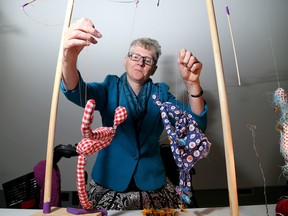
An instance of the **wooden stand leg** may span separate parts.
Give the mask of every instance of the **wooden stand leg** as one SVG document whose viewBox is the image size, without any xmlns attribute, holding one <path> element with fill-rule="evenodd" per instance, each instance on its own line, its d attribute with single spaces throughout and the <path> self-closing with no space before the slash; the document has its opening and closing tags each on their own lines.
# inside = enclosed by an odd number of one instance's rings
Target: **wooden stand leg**
<svg viewBox="0 0 288 216">
<path fill-rule="evenodd" d="M 209 19 L 211 34 L 215 65 L 217 78 L 218 88 L 220 103 L 222 123 L 223 136 L 224 140 L 225 156 L 226 162 L 227 176 L 229 195 L 230 208 L 231 212 L 230 212 L 232 216 L 239 216 L 238 200 L 236 178 L 234 156 L 232 137 L 230 121 L 230 116 L 228 108 L 227 96 L 226 92 L 224 76 L 220 46 L 217 27 L 215 15 L 214 10 L 213 0 L 206 0 L 207 8 Z"/>
<path fill-rule="evenodd" d="M 74 214 L 68 213 L 66 208 L 52 208 L 50 214 L 49 212 L 49 216 L 74 216 L 72 215 L 76 216 Z M 81 216 L 102 216 L 102 213 L 100 212 L 95 212 L 97 213 L 93 213 L 81 214 Z M 32 215 L 33 216 L 44 216 L 47 215 L 42 212 L 40 212 Z"/>
<path fill-rule="evenodd" d="M 54 145 L 55 133 L 57 114 L 59 95 L 60 87 L 60 83 L 62 75 L 62 70 L 63 50 L 63 46 L 64 34 L 70 25 L 73 10 L 74 0 L 68 0 L 68 2 L 62 35 L 59 51 L 58 59 L 54 84 L 54 88 L 53 90 L 51 107 L 50 116 L 47 146 L 46 159 L 45 182 L 44 190 L 44 194 L 43 211 L 46 214 L 50 213 L 51 209 L 50 203 L 51 201 L 51 194 L 52 176 Z"/>
</svg>

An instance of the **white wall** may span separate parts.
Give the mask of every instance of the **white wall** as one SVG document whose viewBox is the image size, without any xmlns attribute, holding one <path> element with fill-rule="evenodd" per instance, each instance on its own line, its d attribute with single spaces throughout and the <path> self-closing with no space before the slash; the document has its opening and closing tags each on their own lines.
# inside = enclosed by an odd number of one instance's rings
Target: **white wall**
<svg viewBox="0 0 288 216">
<path fill-rule="evenodd" d="M 225 1 L 219 0 L 214 2 L 222 53 L 233 138 L 238 188 L 263 186 L 263 180 L 253 145 L 253 138 L 247 124 L 256 125 L 256 147 L 264 170 L 267 186 L 282 185 L 286 183 L 279 167 L 284 163 L 279 151 L 279 133 L 274 129 L 280 114 L 273 112 L 272 96 L 279 83 L 287 92 L 288 68 L 287 53 L 288 47 L 287 0 Z M 157 8 L 157 0 L 140 0 L 137 9 L 134 3 L 122 3 L 110 0 L 76 0 L 73 15 L 74 21 L 82 17 L 90 17 L 103 35 L 98 45 L 84 49 L 78 64 L 84 78 L 88 81 L 102 81 L 105 76 L 111 73 L 119 75 L 123 73 L 123 60 L 132 39 L 142 36 L 148 36 L 158 39 L 164 50 L 159 63 L 159 69 L 154 76 L 154 81 L 166 81 L 171 87 L 171 91 L 182 100 L 186 97 L 184 87 L 179 78 L 176 61 L 178 52 L 183 47 L 192 51 L 204 64 L 201 81 L 209 107 L 209 124 L 206 134 L 213 144 L 209 156 L 196 164 L 196 174 L 193 179 L 194 189 L 227 188 L 225 161 L 218 93 L 216 77 L 206 5 L 206 1 L 197 1 L 179 0 L 175 1 L 161 0 Z M 8 1 L 0 0 L 0 48 L 1 52 L 0 95 L 1 106 L 0 119 L 1 142 L 0 159 L 0 184 L 32 171 L 33 167 L 37 162 L 46 158 L 46 150 L 51 99 L 59 47 L 67 0 L 38 0 L 25 8 L 27 15 L 19 7 L 26 1 L 16 0 Z M 77 143 L 81 138 L 80 127 L 83 110 L 69 102 L 60 93 L 55 144 Z M 71 159 L 62 159 L 59 164 L 62 176 L 62 190 L 75 190 L 76 157 Z M 231 21 L 238 58 L 242 86 L 238 86 L 231 39 L 225 9 L 225 4 L 229 4 Z M 87 170 L 91 170 L 95 154 L 88 158 Z M 96 113 L 95 127 L 99 126 L 100 119 Z M 279 76 L 277 80 L 276 70 Z"/>
</svg>

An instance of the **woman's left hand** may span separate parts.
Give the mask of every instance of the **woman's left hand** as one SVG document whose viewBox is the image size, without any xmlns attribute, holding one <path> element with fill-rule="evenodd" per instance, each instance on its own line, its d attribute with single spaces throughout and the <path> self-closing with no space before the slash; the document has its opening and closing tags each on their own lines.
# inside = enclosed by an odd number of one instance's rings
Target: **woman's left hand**
<svg viewBox="0 0 288 216">
<path fill-rule="evenodd" d="M 182 49 L 179 51 L 178 60 L 177 60 L 180 73 L 184 82 L 193 83 L 199 83 L 199 79 L 202 68 L 202 64 L 191 52 L 186 50 L 187 49 Z"/>
</svg>

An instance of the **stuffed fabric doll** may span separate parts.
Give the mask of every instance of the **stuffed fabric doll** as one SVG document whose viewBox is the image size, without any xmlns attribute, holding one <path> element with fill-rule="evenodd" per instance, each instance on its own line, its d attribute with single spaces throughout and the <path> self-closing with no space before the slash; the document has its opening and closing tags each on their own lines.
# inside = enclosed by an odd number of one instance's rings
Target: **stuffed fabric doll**
<svg viewBox="0 0 288 216">
<path fill-rule="evenodd" d="M 285 161 L 285 165 L 282 166 L 282 172 L 284 176 L 288 179 L 288 106 L 287 95 L 283 88 L 278 88 L 274 93 L 274 103 L 275 111 L 280 111 L 281 115 L 280 119 L 277 123 L 276 129 L 279 131 L 280 135 L 280 151 Z"/>
<path fill-rule="evenodd" d="M 51 200 L 50 205 L 56 207 L 60 207 L 61 205 L 61 179 L 60 170 L 57 164 L 53 162 L 52 172 L 52 176 L 51 195 Z M 45 178 L 46 164 L 46 160 L 41 161 L 35 165 L 33 169 L 35 178 L 38 186 L 40 187 L 40 195 L 39 208 L 43 209 L 44 194 L 45 184 Z"/>
<path fill-rule="evenodd" d="M 123 122 L 127 117 L 127 110 L 123 107 L 120 106 L 116 108 L 115 113 L 114 119 L 114 123 L 113 127 L 100 127 L 94 130 L 91 129 L 91 125 L 93 121 L 93 115 L 94 109 L 96 105 L 94 100 L 91 99 L 87 102 L 82 120 L 81 130 L 83 139 L 77 144 L 77 148 L 76 150 L 79 155 L 78 157 L 77 172 L 77 186 L 79 199 L 81 206 L 85 209 L 92 209 L 92 203 L 88 201 L 88 197 L 85 184 L 85 177 L 84 168 L 86 164 L 86 159 L 84 155 L 91 155 L 96 152 L 104 148 L 110 144 L 116 132 L 117 126 Z"/>
<path fill-rule="evenodd" d="M 175 105 L 170 102 L 166 102 L 162 103 L 159 99 L 158 95 L 152 95 L 155 104 L 159 106 L 163 123 L 169 139 L 170 141 L 170 145 L 173 156 L 176 163 L 179 168 L 179 184 L 176 188 L 177 193 L 179 194 L 186 203 L 191 203 L 190 199 L 192 195 L 191 188 L 192 185 L 190 171 L 197 161 L 204 157 L 208 155 L 210 148 L 211 143 L 208 140 L 198 127 L 197 123 L 191 114 L 182 111 L 179 107 Z M 174 129 L 170 122 L 168 117 L 169 117 L 175 120 L 175 124 Z"/>
</svg>

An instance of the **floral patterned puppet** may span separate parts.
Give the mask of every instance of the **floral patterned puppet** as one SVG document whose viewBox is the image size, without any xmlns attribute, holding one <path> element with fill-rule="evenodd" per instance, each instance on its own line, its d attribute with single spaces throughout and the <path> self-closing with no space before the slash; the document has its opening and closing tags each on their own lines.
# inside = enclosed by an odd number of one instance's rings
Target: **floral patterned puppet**
<svg viewBox="0 0 288 216">
<path fill-rule="evenodd" d="M 83 139 L 77 144 L 77 148 L 76 150 L 79 155 L 78 157 L 77 172 L 77 186 L 79 199 L 81 206 L 85 209 L 90 209 L 93 207 L 92 203 L 88 201 L 88 199 L 85 182 L 85 175 L 84 168 L 86 164 L 86 160 L 84 155 L 91 155 L 96 152 L 104 148 L 110 144 L 112 140 L 116 133 L 117 126 L 123 122 L 127 117 L 127 110 L 123 107 L 120 106 L 116 108 L 115 113 L 114 119 L 114 123 L 113 127 L 100 127 L 94 130 L 91 129 L 91 125 L 93 121 L 93 113 L 96 105 L 95 100 L 91 99 L 87 102 L 82 120 L 81 130 Z"/>
<path fill-rule="evenodd" d="M 176 163 L 179 168 L 179 184 L 176 188 L 177 192 L 186 203 L 191 203 L 191 199 L 192 195 L 191 188 L 192 185 L 190 171 L 197 161 L 204 157 L 208 155 L 210 148 L 211 144 L 205 136 L 198 127 L 198 125 L 192 115 L 184 111 L 184 112 L 177 106 L 170 102 L 166 102 L 162 103 L 159 98 L 155 93 L 152 97 L 154 101 L 160 108 L 161 115 L 163 124 L 166 131 L 168 135 L 170 141 L 170 145 L 173 155 L 174 159 Z M 173 129 L 170 122 L 168 116 L 175 120 L 175 125 Z"/>
<path fill-rule="evenodd" d="M 280 119 L 277 124 L 276 128 L 279 132 L 280 134 L 280 151 L 285 161 L 285 165 L 282 166 L 282 172 L 285 177 L 288 178 L 288 106 L 287 95 L 283 88 L 278 88 L 274 93 L 274 103 L 275 111 L 280 111 L 281 115 Z"/>
</svg>

